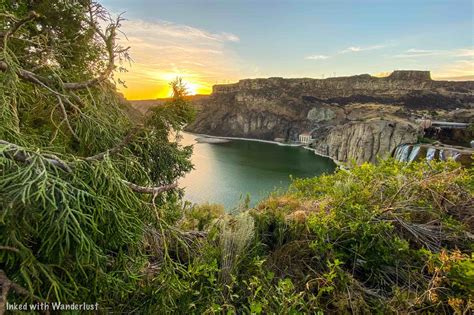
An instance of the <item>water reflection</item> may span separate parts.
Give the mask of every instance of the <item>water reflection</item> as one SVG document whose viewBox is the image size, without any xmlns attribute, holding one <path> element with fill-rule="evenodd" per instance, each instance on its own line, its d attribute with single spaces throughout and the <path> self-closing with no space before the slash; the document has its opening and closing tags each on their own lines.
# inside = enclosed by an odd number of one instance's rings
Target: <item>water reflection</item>
<svg viewBox="0 0 474 315">
<path fill-rule="evenodd" d="M 316 176 L 324 172 L 332 172 L 335 168 L 335 164 L 329 159 L 317 156 L 311 151 L 296 147 L 281 146 L 273 144 L 249 141 L 236 140 L 226 143 L 215 144 L 203 143 L 196 143 L 194 134 L 183 133 L 182 144 L 186 145 L 195 144 L 192 159 L 195 169 L 180 180 L 180 186 L 185 188 L 185 199 L 197 203 L 222 203 L 228 210 L 238 205 L 241 196 L 250 195 L 252 205 L 276 189 L 288 187 L 290 181 L 289 176 L 300 177 Z"/>
</svg>

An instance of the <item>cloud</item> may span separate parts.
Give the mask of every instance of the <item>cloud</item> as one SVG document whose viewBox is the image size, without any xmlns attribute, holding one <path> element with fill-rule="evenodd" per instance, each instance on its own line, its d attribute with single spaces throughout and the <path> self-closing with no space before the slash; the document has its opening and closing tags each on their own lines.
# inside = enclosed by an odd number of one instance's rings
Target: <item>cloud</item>
<svg viewBox="0 0 474 315">
<path fill-rule="evenodd" d="M 303 59 L 310 60 L 324 60 L 330 58 L 330 56 L 324 55 L 311 55 L 306 57 Z"/>
<path fill-rule="evenodd" d="M 416 58 L 434 56 L 459 57 L 474 57 L 474 49 L 463 49 L 443 50 L 439 50 L 417 49 L 413 48 L 407 50 L 403 53 L 394 55 L 393 57 L 398 58 Z"/>
<path fill-rule="evenodd" d="M 168 83 L 178 76 L 194 86 L 198 93 L 209 93 L 213 84 L 231 80 L 236 80 L 239 76 L 239 58 L 233 51 L 231 45 L 241 41 L 237 35 L 225 32 L 219 32 L 215 33 L 186 25 L 178 24 L 166 21 L 148 22 L 140 20 L 128 20 L 123 22 L 121 30 L 127 35 L 120 39 L 121 46 L 131 46 L 130 52 L 133 62 L 127 67 L 129 71 L 125 73 L 116 73 L 115 76 L 125 81 L 128 88 L 121 91 L 130 99 L 141 99 L 161 97 L 166 97 L 169 91 Z"/>
<path fill-rule="evenodd" d="M 438 79 L 457 79 L 466 80 L 464 79 L 471 80 L 474 76 L 474 60 L 461 59 L 463 60 L 458 60 L 452 63 L 446 64 L 439 67 L 433 70 L 433 78 Z"/>
<path fill-rule="evenodd" d="M 409 49 L 404 52 L 400 54 L 394 55 L 394 57 L 399 58 L 414 58 L 430 56 L 436 56 L 445 54 L 445 52 L 441 50 L 436 50 L 416 49 Z"/>
<path fill-rule="evenodd" d="M 237 35 L 230 33 L 226 33 L 224 32 L 220 34 L 220 37 L 228 41 L 235 42 L 239 42 L 240 40 L 240 39 Z"/>
<path fill-rule="evenodd" d="M 241 39 L 236 35 L 224 32 L 217 33 L 213 33 L 197 28 L 186 25 L 178 24 L 167 21 L 159 21 L 151 23 L 140 20 L 135 20 L 133 21 L 124 21 L 124 26 L 127 30 L 127 37 L 130 32 L 133 33 L 139 32 L 142 36 L 144 35 L 148 37 L 167 36 L 179 39 L 196 40 L 206 40 L 222 42 L 226 41 L 237 42 Z"/>
<path fill-rule="evenodd" d="M 387 44 L 379 44 L 377 45 L 367 46 L 363 47 L 359 46 L 352 46 L 338 52 L 341 54 L 350 53 L 355 53 L 365 51 L 375 50 L 384 48 L 388 46 Z"/>
<path fill-rule="evenodd" d="M 455 52 L 455 56 L 460 57 L 474 57 L 474 49 L 459 49 Z"/>
<path fill-rule="evenodd" d="M 361 47 L 363 46 L 351 46 L 345 49 L 338 51 L 337 54 L 355 53 L 380 49 L 393 45 L 393 43 L 388 43 L 384 44 L 380 44 Z M 310 55 L 304 58 L 307 60 L 324 60 L 332 57 L 333 56 L 325 55 Z"/>
</svg>

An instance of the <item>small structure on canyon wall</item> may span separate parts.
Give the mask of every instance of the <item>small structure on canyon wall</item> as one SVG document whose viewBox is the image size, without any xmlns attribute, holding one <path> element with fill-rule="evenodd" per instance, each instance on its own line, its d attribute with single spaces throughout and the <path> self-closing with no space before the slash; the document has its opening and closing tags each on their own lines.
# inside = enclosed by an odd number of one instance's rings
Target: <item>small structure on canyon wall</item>
<svg viewBox="0 0 474 315">
<path fill-rule="evenodd" d="M 308 144 L 313 140 L 311 134 L 309 132 L 305 132 L 299 135 L 299 142 L 303 144 Z"/>
</svg>

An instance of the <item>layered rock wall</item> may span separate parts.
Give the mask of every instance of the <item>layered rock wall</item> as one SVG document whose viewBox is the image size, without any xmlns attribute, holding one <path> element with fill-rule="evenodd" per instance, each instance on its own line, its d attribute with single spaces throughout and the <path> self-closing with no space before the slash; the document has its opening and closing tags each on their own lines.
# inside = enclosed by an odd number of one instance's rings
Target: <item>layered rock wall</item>
<svg viewBox="0 0 474 315">
<path fill-rule="evenodd" d="M 353 122 L 337 126 L 331 129 L 327 136 L 315 139 L 314 143 L 311 145 L 318 154 L 328 156 L 336 160 L 345 162 L 353 160 L 358 164 L 368 161 L 374 162 L 377 157 L 383 158 L 393 152 L 398 145 L 405 143 L 413 143 L 417 141 L 417 137 L 419 133 L 418 129 L 410 124 L 377 119 L 369 122 Z"/>
<path fill-rule="evenodd" d="M 462 82 L 432 81 L 428 71 L 394 71 L 389 77 L 379 78 L 368 75 L 322 79 L 288 79 L 278 78 L 242 80 L 235 84 L 215 85 L 210 97 L 199 102 L 201 109 L 195 122 L 188 127 L 189 131 L 211 135 L 255 138 L 269 140 L 280 138 L 290 141 L 296 141 L 301 133 L 310 132 L 315 140 L 312 146 L 320 153 L 340 161 L 346 162 L 353 159 L 360 163 L 366 161 L 375 161 L 376 157 L 390 155 L 399 144 L 416 141 L 421 132 L 412 118 L 424 116 L 435 111 L 449 111 L 459 108 L 472 112 L 474 101 L 474 82 Z"/>
</svg>

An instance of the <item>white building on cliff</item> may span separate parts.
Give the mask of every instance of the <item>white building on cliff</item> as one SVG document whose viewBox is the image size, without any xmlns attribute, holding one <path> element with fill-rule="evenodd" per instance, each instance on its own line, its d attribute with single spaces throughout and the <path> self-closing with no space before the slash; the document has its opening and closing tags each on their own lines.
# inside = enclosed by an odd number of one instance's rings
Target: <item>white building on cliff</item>
<svg viewBox="0 0 474 315">
<path fill-rule="evenodd" d="M 311 134 L 309 132 L 305 132 L 299 135 L 299 142 L 303 144 L 308 144 L 313 140 Z"/>
</svg>

